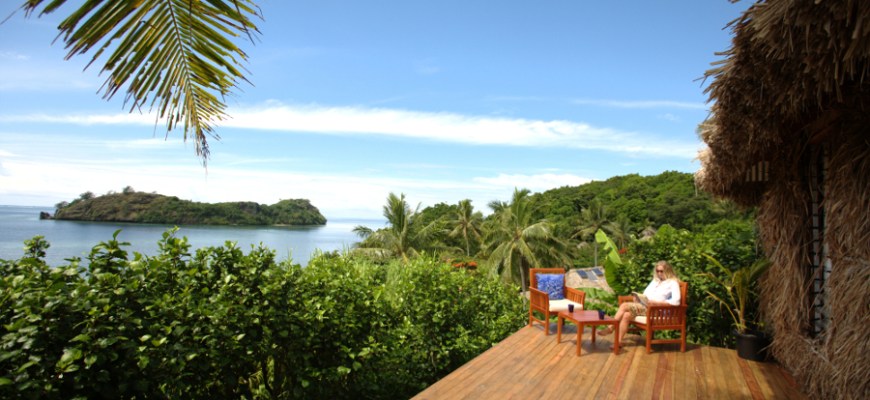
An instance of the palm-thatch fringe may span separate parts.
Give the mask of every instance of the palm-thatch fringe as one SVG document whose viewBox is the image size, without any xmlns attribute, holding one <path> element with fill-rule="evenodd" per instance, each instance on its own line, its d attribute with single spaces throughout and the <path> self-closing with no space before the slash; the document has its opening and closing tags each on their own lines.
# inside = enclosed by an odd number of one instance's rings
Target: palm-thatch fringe
<svg viewBox="0 0 870 400">
<path fill-rule="evenodd" d="M 774 331 L 772 354 L 795 374 L 807 394 L 816 398 L 870 399 L 870 345 L 865 332 L 870 323 L 870 147 L 870 1 L 858 0 L 803 1 L 799 0 L 773 0 L 756 2 L 743 16 L 732 23 L 735 35 L 731 49 L 722 54 L 727 58 L 706 74 L 715 79 L 708 90 L 713 101 L 711 118 L 701 126 L 701 136 L 708 146 L 699 156 L 702 166 L 695 177 L 700 187 L 716 195 L 727 197 L 742 205 L 759 206 L 758 222 L 764 247 L 773 265 L 761 283 L 762 312 Z M 823 239 L 831 267 L 823 287 L 827 326 L 817 334 L 811 333 L 812 297 L 811 255 L 813 207 L 820 207 L 824 216 Z M 812 158 L 825 160 L 821 202 L 813 202 L 808 163 Z M 813 158 L 822 147 L 827 152 L 825 157 Z"/>
<path fill-rule="evenodd" d="M 870 105 L 870 4 L 862 0 L 821 1 L 781 0 L 757 3 L 732 24 L 735 35 L 731 49 L 721 54 L 727 58 L 705 74 L 714 80 L 707 90 L 713 103 L 710 122 L 702 126 L 701 136 L 712 151 L 704 165 L 704 178 L 698 181 L 705 190 L 721 195 L 730 190 L 729 196 L 739 203 L 747 205 L 757 203 L 760 197 L 759 185 L 743 187 L 745 172 L 759 161 L 771 162 L 770 180 L 787 174 L 809 138 L 812 122 L 829 113 L 867 113 Z"/>
</svg>

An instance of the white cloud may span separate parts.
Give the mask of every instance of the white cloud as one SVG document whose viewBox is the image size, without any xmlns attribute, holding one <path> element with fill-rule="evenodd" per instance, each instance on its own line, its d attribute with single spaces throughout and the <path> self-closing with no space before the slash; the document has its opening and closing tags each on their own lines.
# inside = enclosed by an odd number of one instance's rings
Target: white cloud
<svg viewBox="0 0 870 400">
<path fill-rule="evenodd" d="M 674 157 L 692 159 L 697 152 L 698 143 L 673 141 L 657 137 L 565 120 L 541 120 L 468 115 L 443 112 L 421 112 L 396 109 L 354 107 L 292 106 L 278 104 L 273 102 L 259 108 L 242 108 L 229 110 L 230 119 L 220 125 L 233 128 L 348 135 L 378 135 L 466 144 L 532 147 L 560 147 L 578 149 L 603 150 L 629 154 Z M 0 122 L 60 123 L 86 125 L 103 125 L 126 124 L 151 125 L 155 123 L 154 116 L 121 113 L 108 115 L 52 115 L 42 114 L 20 115 L 0 115 Z"/>
<path fill-rule="evenodd" d="M 538 192 L 567 185 L 578 185 L 591 180 L 570 174 L 546 173 L 535 175 L 507 174 L 462 178 L 456 180 L 438 179 L 400 178 L 371 174 L 365 171 L 334 173 L 283 171 L 266 166 L 262 169 L 239 169 L 232 163 L 210 167 L 207 172 L 195 163 L 158 163 L 130 158 L 125 151 L 110 157 L 65 158 L 52 156 L 28 157 L 4 157 L 0 166 L 0 204 L 18 204 L 24 199 L 29 199 L 27 205 L 49 205 L 74 199 L 87 190 L 99 194 L 120 190 L 128 185 L 138 190 L 176 196 L 183 199 L 206 202 L 249 201 L 272 204 L 282 199 L 307 198 L 329 218 L 355 217 L 360 218 L 379 218 L 388 192 L 403 193 L 413 207 L 419 203 L 424 207 L 441 203 L 454 204 L 463 199 L 471 199 L 477 209 L 487 214 L 486 204 L 493 200 L 508 201 L 515 186 Z M 146 162 L 149 168 L 141 168 Z"/>
<path fill-rule="evenodd" d="M 669 113 L 659 115 L 658 118 L 673 122 L 679 122 L 681 119 L 677 116 L 673 114 Z"/>
<path fill-rule="evenodd" d="M 102 142 L 108 149 L 131 149 L 140 150 L 154 148 L 163 148 L 179 146 L 184 144 L 183 140 L 179 138 L 163 138 L 153 137 L 155 138 L 143 139 L 121 140 L 107 140 Z"/>
<path fill-rule="evenodd" d="M 582 177 L 570 174 L 558 174 L 548 173 L 546 174 L 527 175 L 521 174 L 500 174 L 495 177 L 479 177 L 472 179 L 477 182 L 489 185 L 521 189 L 525 188 L 535 192 L 540 192 L 555 188 L 566 186 L 578 186 L 592 181 L 592 179 Z"/>
<path fill-rule="evenodd" d="M 478 145 L 494 145 L 540 147 L 563 147 L 579 149 L 589 149 L 685 158 L 693 158 L 697 150 L 697 143 L 675 142 L 608 128 L 595 127 L 585 123 L 561 120 L 548 121 L 517 118 L 502 118 L 486 116 L 471 116 L 453 113 L 419 112 L 394 109 L 350 107 L 294 106 L 270 104 L 265 107 L 230 110 L 232 118 L 223 125 L 239 128 L 351 135 L 381 135 Z"/>
<path fill-rule="evenodd" d="M 36 114 L 14 115 L 0 115 L 0 122 L 18 122 L 41 123 L 67 124 L 86 125 L 117 125 L 121 124 L 152 125 L 155 123 L 155 117 L 144 114 L 122 113 L 114 114 L 78 115 L 74 114 L 60 115 L 54 115 L 35 113 Z"/>
<path fill-rule="evenodd" d="M 700 103 L 682 102 L 665 100 L 651 100 L 631 101 L 619 100 L 597 99 L 574 99 L 572 102 L 579 105 L 589 105 L 609 107 L 636 109 L 661 108 L 697 109 L 702 110 L 708 107 L 706 104 Z"/>
<path fill-rule="evenodd" d="M 11 51 L 0 51 L 0 59 L 18 61 L 26 61 L 30 59 L 28 55 L 15 52 Z"/>
</svg>

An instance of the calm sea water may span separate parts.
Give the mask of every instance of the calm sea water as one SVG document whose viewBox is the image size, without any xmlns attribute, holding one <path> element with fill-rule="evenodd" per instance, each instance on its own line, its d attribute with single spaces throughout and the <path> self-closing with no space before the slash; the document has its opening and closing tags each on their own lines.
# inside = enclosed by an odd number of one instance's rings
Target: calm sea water
<svg viewBox="0 0 870 400">
<path fill-rule="evenodd" d="M 19 259 L 23 254 L 24 241 L 38 235 L 43 235 L 50 244 L 46 257 L 48 265 L 62 265 L 67 263 L 64 259 L 76 256 L 85 258 L 93 246 L 102 241 L 110 240 L 114 231 L 121 229 L 118 240 L 132 243 L 126 249 L 132 258 L 133 250 L 148 255 L 158 254 L 157 242 L 161 239 L 163 233 L 174 225 L 91 222 L 39 220 L 39 211 L 54 212 L 53 207 L 0 206 L 0 259 Z M 176 235 L 187 237 L 193 249 L 222 245 L 227 241 L 234 241 L 246 254 L 252 246 L 261 243 L 276 251 L 277 259 L 284 260 L 289 257 L 295 262 L 305 266 L 315 250 L 329 251 L 349 249 L 360 239 L 351 231 L 356 225 L 364 225 L 376 230 L 384 226 L 383 221 L 367 219 L 332 219 L 324 226 L 288 227 L 218 226 L 182 225 Z"/>
</svg>

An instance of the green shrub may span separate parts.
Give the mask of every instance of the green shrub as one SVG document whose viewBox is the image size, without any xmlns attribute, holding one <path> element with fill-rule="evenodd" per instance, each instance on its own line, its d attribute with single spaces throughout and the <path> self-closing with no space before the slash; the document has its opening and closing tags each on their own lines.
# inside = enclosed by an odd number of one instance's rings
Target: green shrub
<svg viewBox="0 0 870 400">
<path fill-rule="evenodd" d="M 66 266 L 50 267 L 42 261 L 48 244 L 39 236 L 27 242 L 25 256 L 15 261 L 0 261 L 0 398 L 406 398 L 410 397 L 523 326 L 526 307 L 516 288 L 505 286 L 487 275 L 456 269 L 434 259 L 419 259 L 406 265 L 397 262 L 381 265 L 343 255 L 327 254 L 313 258 L 308 267 L 275 262 L 274 252 L 259 245 L 246 253 L 231 243 L 190 253 L 190 244 L 170 231 L 163 234 L 158 255 L 127 254 L 116 232 L 112 239 L 95 246 L 84 269 L 76 259 Z"/>
<path fill-rule="evenodd" d="M 695 343 L 717 346 L 733 346 L 730 324 L 730 317 L 719 305 L 708 296 L 708 291 L 724 295 L 720 286 L 699 275 L 706 273 L 718 273 L 719 269 L 703 255 L 708 254 L 718 259 L 727 267 L 733 270 L 741 266 L 750 264 L 761 256 L 756 251 L 756 235 L 753 222 L 729 219 L 707 227 L 703 232 L 695 233 L 685 230 L 679 230 L 666 225 L 661 228 L 652 239 L 633 242 L 622 257 L 625 262 L 619 280 L 628 291 L 642 291 L 652 278 L 653 265 L 659 260 L 666 260 L 673 266 L 680 279 L 688 283 L 689 308 L 687 312 L 688 340 Z"/>
</svg>

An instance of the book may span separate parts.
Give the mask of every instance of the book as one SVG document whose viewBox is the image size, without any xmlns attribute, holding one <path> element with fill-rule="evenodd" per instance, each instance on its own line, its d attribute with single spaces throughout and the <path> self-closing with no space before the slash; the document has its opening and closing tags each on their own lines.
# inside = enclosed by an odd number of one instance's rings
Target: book
<svg viewBox="0 0 870 400">
<path fill-rule="evenodd" d="M 639 303 L 646 307 L 648 302 L 648 298 L 644 294 L 636 292 L 632 292 L 631 294 L 634 298 L 634 302 Z"/>
</svg>

